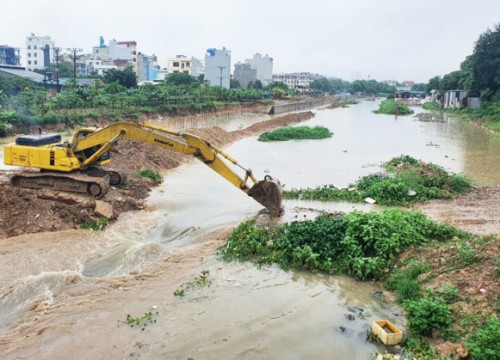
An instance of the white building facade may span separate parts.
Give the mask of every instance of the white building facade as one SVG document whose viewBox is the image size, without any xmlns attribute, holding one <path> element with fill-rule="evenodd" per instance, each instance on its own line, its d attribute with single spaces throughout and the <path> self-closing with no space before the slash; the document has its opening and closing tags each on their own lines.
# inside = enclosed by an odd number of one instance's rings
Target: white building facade
<svg viewBox="0 0 500 360">
<path fill-rule="evenodd" d="M 298 73 L 285 73 L 275 74 L 272 76 L 272 80 L 278 82 L 282 82 L 290 88 L 294 89 L 298 92 L 303 93 L 309 92 L 310 83 L 313 81 L 311 73 L 307 72 L 302 72 Z"/>
<path fill-rule="evenodd" d="M 267 55 L 263 56 L 258 53 L 253 55 L 253 59 L 246 59 L 245 62 L 251 66 L 251 68 L 256 70 L 256 79 L 261 81 L 264 86 L 266 86 L 273 81 L 273 59 Z"/>
<path fill-rule="evenodd" d="M 222 50 L 211 48 L 207 49 L 205 56 L 205 74 L 204 79 L 209 82 L 211 86 L 221 86 L 228 89 L 230 88 L 230 80 L 231 58 L 231 52 L 224 47 L 223 46 Z"/>
<path fill-rule="evenodd" d="M 26 38 L 26 69 L 31 71 L 44 69 L 49 66 L 54 60 L 54 41 L 48 36 L 42 36 L 44 37 L 37 36 L 32 32 L 31 35 Z"/>
</svg>

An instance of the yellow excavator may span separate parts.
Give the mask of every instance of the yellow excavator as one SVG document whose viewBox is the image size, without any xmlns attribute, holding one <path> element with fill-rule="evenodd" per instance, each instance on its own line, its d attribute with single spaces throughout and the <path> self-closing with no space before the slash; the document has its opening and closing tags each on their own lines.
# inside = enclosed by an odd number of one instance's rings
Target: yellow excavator
<svg viewBox="0 0 500 360">
<path fill-rule="evenodd" d="M 38 134 L 19 136 L 15 143 L 6 145 L 4 149 L 4 164 L 39 169 L 38 172 L 21 171 L 11 177 L 12 186 L 43 189 L 47 188 L 62 191 L 86 193 L 96 197 L 101 197 L 107 192 L 110 186 L 119 186 L 125 179 L 120 173 L 100 167 L 110 162 L 110 149 L 118 140 L 134 140 L 151 144 L 172 151 L 193 156 L 199 160 L 268 209 L 270 216 L 277 217 L 281 215 L 282 190 L 280 182 L 268 175 L 263 180 L 257 181 L 251 170 L 243 167 L 233 158 L 223 151 L 200 137 L 159 127 L 146 123 L 119 122 L 100 128 L 81 128 L 76 131 L 71 141 L 62 142 L 60 134 Z M 244 172 L 243 179 L 229 166 L 228 162 L 241 168 Z M 249 186 L 249 179 L 253 184 Z"/>
</svg>

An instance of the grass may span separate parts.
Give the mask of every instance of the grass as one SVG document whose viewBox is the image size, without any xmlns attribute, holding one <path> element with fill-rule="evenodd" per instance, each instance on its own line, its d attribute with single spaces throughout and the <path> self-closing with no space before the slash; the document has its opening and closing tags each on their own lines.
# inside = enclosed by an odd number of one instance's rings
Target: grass
<svg viewBox="0 0 500 360">
<path fill-rule="evenodd" d="M 277 129 L 273 131 L 264 133 L 259 136 L 258 140 L 263 142 L 274 141 L 303 140 L 306 139 L 322 139 L 331 137 L 333 134 L 326 128 L 322 126 L 309 127 L 307 126 L 299 126 L 295 127 L 285 127 Z"/>
<path fill-rule="evenodd" d="M 413 109 L 412 111 L 407 105 L 400 102 L 397 102 L 393 99 L 387 99 L 383 101 L 380 103 L 379 108 L 373 112 L 377 114 L 400 115 L 408 115 L 413 113 Z"/>
<path fill-rule="evenodd" d="M 430 199 L 450 199 L 455 195 L 469 192 L 471 188 L 471 180 L 457 174 L 450 174 L 440 167 L 431 163 L 425 163 L 406 155 L 402 155 L 391 160 L 384 165 L 384 173 L 367 175 L 359 179 L 356 183 L 352 184 L 346 189 L 340 189 L 332 185 L 324 185 L 312 188 L 284 190 L 283 195 L 284 199 L 295 199 L 329 201 L 342 200 L 354 202 L 361 202 L 368 197 L 375 199 L 380 205 L 405 206 L 418 202 L 424 202 Z"/>
</svg>

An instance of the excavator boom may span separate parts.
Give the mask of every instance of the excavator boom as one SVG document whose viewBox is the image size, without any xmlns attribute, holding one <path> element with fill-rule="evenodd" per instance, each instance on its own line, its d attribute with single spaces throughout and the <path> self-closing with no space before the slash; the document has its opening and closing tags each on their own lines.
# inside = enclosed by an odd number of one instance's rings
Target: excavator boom
<svg viewBox="0 0 500 360">
<path fill-rule="evenodd" d="M 148 143 L 172 151 L 193 156 L 215 171 L 220 175 L 268 209 L 271 216 L 276 217 L 280 216 L 282 210 L 281 203 L 281 186 L 278 180 L 267 176 L 263 180 L 259 181 L 254 177 L 251 170 L 243 167 L 232 157 L 207 141 L 195 135 L 171 130 L 140 122 L 136 123 L 121 122 L 109 125 L 99 129 L 80 129 L 75 135 L 72 142 L 68 144 L 52 144 L 40 146 L 31 146 L 12 144 L 5 147 L 4 164 L 38 168 L 58 172 L 84 171 L 109 162 L 109 151 L 115 142 L 122 140 L 133 140 Z M 32 184 L 36 182 L 31 174 L 28 180 L 18 177 L 17 183 Z M 241 168 L 244 172 L 244 176 L 240 177 L 227 162 Z M 119 174 L 110 172 L 111 178 L 120 178 Z M 79 189 L 85 188 L 86 184 L 80 180 L 81 185 Z M 93 193 L 97 193 L 95 185 Z"/>
</svg>

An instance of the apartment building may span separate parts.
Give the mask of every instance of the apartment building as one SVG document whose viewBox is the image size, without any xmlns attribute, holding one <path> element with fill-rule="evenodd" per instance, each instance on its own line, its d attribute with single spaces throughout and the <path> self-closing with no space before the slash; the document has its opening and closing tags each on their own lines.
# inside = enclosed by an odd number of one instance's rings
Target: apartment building
<svg viewBox="0 0 500 360">
<path fill-rule="evenodd" d="M 273 77 L 273 59 L 267 55 L 263 56 L 257 52 L 251 59 L 246 59 L 245 62 L 250 65 L 252 69 L 256 70 L 256 79 L 261 81 L 261 82 L 265 87 L 272 81 Z"/>
<path fill-rule="evenodd" d="M 5 45 L 0 45 L 0 65 L 3 66 L 9 66 L 20 67 L 20 50 L 21 49 L 12 47 Z"/>
<path fill-rule="evenodd" d="M 231 52 L 224 47 L 220 50 L 215 48 L 211 48 L 207 49 L 205 56 L 205 75 L 204 79 L 209 82 L 211 86 L 221 86 L 230 89 L 230 79 L 231 57 Z"/>
<path fill-rule="evenodd" d="M 177 73 L 183 73 L 191 75 L 192 69 L 192 58 L 189 58 L 184 55 L 177 55 L 174 57 L 168 58 L 167 72 L 168 74 Z"/>
<path fill-rule="evenodd" d="M 234 80 L 238 81 L 239 84 L 244 88 L 246 88 L 250 82 L 257 80 L 257 70 L 252 68 L 250 64 L 239 62 L 235 64 L 234 76 Z"/>
<path fill-rule="evenodd" d="M 304 93 L 309 92 L 310 83 L 313 81 L 313 77 L 311 73 L 307 72 L 299 72 L 297 73 L 285 73 L 275 74 L 271 77 L 273 81 L 282 82 L 286 84 L 290 88 L 294 88 L 297 92 Z"/>
<path fill-rule="evenodd" d="M 32 32 L 31 35 L 26 38 L 26 69 L 32 71 L 37 69 L 41 70 L 49 66 L 53 62 L 54 56 L 54 41 L 48 36 L 37 36 Z"/>
</svg>

